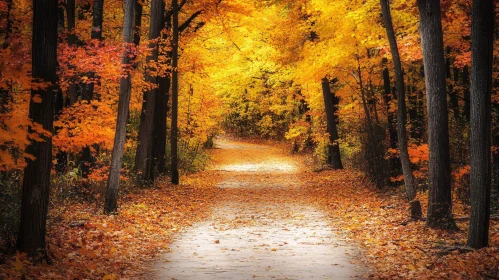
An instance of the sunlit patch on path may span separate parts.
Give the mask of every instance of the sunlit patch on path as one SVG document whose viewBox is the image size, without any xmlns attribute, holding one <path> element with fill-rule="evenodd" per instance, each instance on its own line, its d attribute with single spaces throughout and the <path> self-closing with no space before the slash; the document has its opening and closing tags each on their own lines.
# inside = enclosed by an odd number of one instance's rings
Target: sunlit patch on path
<svg viewBox="0 0 499 280">
<path fill-rule="evenodd" d="M 225 140 L 217 144 L 218 149 L 214 153 L 214 166 L 202 176 L 216 173 L 221 179 L 218 184 L 221 199 L 217 204 L 209 220 L 194 225 L 183 232 L 170 246 L 170 250 L 155 266 L 155 279 L 340 279 L 359 278 L 368 270 L 355 261 L 359 252 L 334 233 L 326 215 L 309 203 L 301 189 L 300 174 L 303 169 L 300 163 L 274 147 Z"/>
</svg>

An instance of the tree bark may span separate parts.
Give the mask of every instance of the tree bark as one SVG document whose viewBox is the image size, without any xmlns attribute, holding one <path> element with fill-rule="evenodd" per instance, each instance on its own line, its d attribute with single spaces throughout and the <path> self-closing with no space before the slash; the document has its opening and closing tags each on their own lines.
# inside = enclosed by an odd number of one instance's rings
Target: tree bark
<svg viewBox="0 0 499 280">
<path fill-rule="evenodd" d="M 336 124 L 335 108 L 334 108 L 332 92 L 331 93 L 330 83 L 327 78 L 322 78 L 322 86 L 325 108 L 327 124 L 327 128 L 329 136 L 328 155 L 328 164 L 334 169 L 343 169 L 338 141 L 339 137 Z"/>
<path fill-rule="evenodd" d="M 102 40 L 102 34 L 103 16 L 103 12 L 104 0 L 94 0 L 93 13 L 93 19 L 91 35 L 91 39 Z"/>
<path fill-rule="evenodd" d="M 152 174 L 153 170 L 152 165 L 152 156 L 155 110 L 158 92 L 158 76 L 156 68 L 149 68 L 145 75 L 146 81 L 154 85 L 154 88 L 145 92 L 143 96 L 143 102 L 141 114 L 141 119 L 139 127 L 138 141 L 139 141 L 136 154 L 135 163 L 135 169 L 140 173 L 139 175 L 142 181 L 147 184 L 151 183 Z M 147 57 L 147 64 L 151 63 L 158 64 L 159 41 L 160 33 L 164 26 L 164 4 L 163 0 L 152 0 L 151 5 L 150 30 L 149 38 L 150 42 L 148 47 L 152 49 L 152 54 Z"/>
<path fill-rule="evenodd" d="M 52 158 L 52 137 L 43 137 L 45 141 L 32 141 L 28 146 L 26 152 L 34 156 L 34 160 L 27 160 L 27 165 L 24 171 L 21 208 L 20 228 L 17 243 L 18 250 L 26 253 L 33 258 L 39 255 L 46 256 L 46 249 L 45 236 L 50 187 L 50 177 Z M 53 129 L 54 107 L 54 86 L 57 82 L 56 69 L 57 65 L 58 11 L 58 0 L 34 0 L 33 4 L 32 77 L 52 84 L 46 89 L 31 90 L 31 97 L 38 96 L 43 100 L 39 103 L 34 102 L 32 97 L 30 103 L 29 116 L 32 121 L 41 125 L 47 132 L 52 133 Z M 35 133 L 31 127 L 28 133 Z"/>
<path fill-rule="evenodd" d="M 179 9 L 178 4 L 178 0 L 172 0 L 172 69 L 172 103 L 171 146 L 171 182 L 176 185 L 179 184 L 178 157 L 178 60 L 179 28 L 178 15 Z"/>
<path fill-rule="evenodd" d="M 467 64 L 463 69 L 462 84 L 464 88 L 464 108 L 463 113 L 465 118 L 468 123 L 470 122 L 470 89 L 469 72 L 469 68 Z"/>
<path fill-rule="evenodd" d="M 494 5 L 493 0 L 474 0 L 472 8 L 472 49 L 471 90 L 470 153 L 470 175 L 471 211 L 467 245 L 473 248 L 481 248 L 488 245 L 488 236 L 490 217 L 491 173 L 491 105 L 492 77 L 494 34 Z"/>
<path fill-rule="evenodd" d="M 111 162 L 110 174 L 109 174 L 107 190 L 104 207 L 104 211 L 106 214 L 115 213 L 117 210 L 117 203 L 119 190 L 120 174 L 123 162 L 124 148 L 126 137 L 126 127 L 128 118 L 131 87 L 131 69 L 134 58 L 132 58 L 134 51 L 132 46 L 133 38 L 133 27 L 135 0 L 126 0 L 125 5 L 125 11 L 123 35 L 125 46 L 122 62 L 123 67 L 127 69 L 127 73 L 120 78 L 120 91 L 118 107 L 118 112 L 115 137 Z"/>
<path fill-rule="evenodd" d="M 395 118 L 394 114 L 390 110 L 390 104 L 392 100 L 391 86 L 390 81 L 390 75 L 389 70 L 386 66 L 383 71 L 383 78 L 384 92 L 383 92 L 387 115 L 388 127 L 389 138 L 390 144 L 390 148 L 397 149 L 398 145 L 398 137 L 397 130 L 395 126 Z M 393 163 L 391 165 L 392 169 L 398 169 L 397 164 Z M 386 63 L 386 59 L 384 59 L 384 64 Z"/>
<path fill-rule="evenodd" d="M 397 111 L 398 144 L 406 192 L 407 198 L 411 206 L 411 217 L 414 219 L 420 219 L 422 216 L 422 212 L 420 202 L 416 198 L 416 188 L 414 185 L 414 178 L 412 172 L 411 164 L 409 156 L 407 142 L 406 119 L 406 108 L 405 87 L 402 67 L 396 38 L 393 26 L 390 8 L 388 0 L 380 0 L 385 26 L 395 68 L 397 95 L 398 95 L 397 99 L 398 113 Z"/>
<path fill-rule="evenodd" d="M 422 44 L 427 97 L 429 151 L 429 190 L 427 220 L 427 225 L 432 228 L 455 230 L 457 227 L 452 217 L 451 178 L 448 121 L 445 70 L 445 62 L 443 44 L 443 37 L 441 20 L 440 1 L 428 0 L 417 0 L 420 17 L 420 29 Z"/>
<path fill-rule="evenodd" d="M 143 11 L 143 7 L 140 0 L 136 0 L 135 4 L 135 8 L 134 33 L 134 43 L 137 47 L 140 44 L 141 34 L 142 19 Z"/>
</svg>

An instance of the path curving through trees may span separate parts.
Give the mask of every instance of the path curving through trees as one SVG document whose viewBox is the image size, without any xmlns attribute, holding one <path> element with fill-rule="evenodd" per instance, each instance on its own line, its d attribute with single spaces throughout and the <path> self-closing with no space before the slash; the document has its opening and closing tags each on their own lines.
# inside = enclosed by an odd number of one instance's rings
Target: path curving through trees
<svg viewBox="0 0 499 280">
<path fill-rule="evenodd" d="M 170 246 L 170 250 L 154 266 L 154 279 L 351 279 L 360 278 L 369 270 L 358 261 L 359 251 L 333 232 L 326 214 L 312 205 L 306 196 L 301 178 L 304 174 L 305 168 L 297 159 L 287 155 L 280 149 L 272 145 L 255 144 L 225 139 L 216 142 L 217 149 L 213 152 L 213 165 L 200 176 L 218 176 L 220 180 L 217 186 L 222 198 L 217 202 L 209 219 L 196 224 L 182 232 Z"/>
</svg>

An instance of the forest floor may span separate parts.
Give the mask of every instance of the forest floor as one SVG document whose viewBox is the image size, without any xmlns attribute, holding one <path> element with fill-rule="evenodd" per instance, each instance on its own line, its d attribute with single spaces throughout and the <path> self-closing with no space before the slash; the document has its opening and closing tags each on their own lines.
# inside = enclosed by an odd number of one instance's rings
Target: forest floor
<svg viewBox="0 0 499 280">
<path fill-rule="evenodd" d="M 467 220 L 463 219 L 458 222 L 461 231 L 450 233 L 426 228 L 423 221 L 415 222 L 408 221 L 408 208 L 401 189 L 377 190 L 356 171 L 351 170 L 312 172 L 309 155 L 291 156 L 283 146 L 269 142 L 253 143 L 225 138 L 218 141 L 211 153 L 212 163 L 205 171 L 183 177 L 181 186 L 174 187 L 166 182 L 159 182 L 155 188 L 143 189 L 120 197 L 119 215 L 107 216 L 102 214 L 102 197 L 90 202 L 69 202 L 64 205 L 52 205 L 49 212 L 48 249 L 53 265 L 29 263 L 26 257 L 18 254 L 0 262 L 0 279 L 138 279 L 334 279 L 357 278 L 392 279 L 499 279 L 499 223 L 491 222 L 491 246 L 474 252 L 462 247 L 466 240 Z M 456 202 L 454 209 L 456 216 L 466 216 L 467 207 Z M 420 194 L 424 212 L 426 197 Z"/>
</svg>

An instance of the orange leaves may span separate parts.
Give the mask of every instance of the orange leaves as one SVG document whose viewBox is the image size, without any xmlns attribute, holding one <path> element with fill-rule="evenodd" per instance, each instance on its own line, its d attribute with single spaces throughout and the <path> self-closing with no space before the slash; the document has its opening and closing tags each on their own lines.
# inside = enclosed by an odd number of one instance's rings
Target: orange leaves
<svg viewBox="0 0 499 280">
<path fill-rule="evenodd" d="M 424 164 L 428 161 L 429 157 L 429 151 L 428 144 L 424 144 L 420 145 L 411 145 L 408 150 L 411 162 L 414 164 Z"/>
<path fill-rule="evenodd" d="M 82 279 L 135 279 L 140 277 L 154 259 L 158 257 L 161 251 L 166 249 L 170 243 L 174 233 L 205 215 L 204 211 L 215 201 L 213 189 L 206 179 L 205 184 L 194 186 L 185 185 L 180 188 L 172 188 L 162 181 L 161 188 L 148 189 L 124 196 L 120 204 L 120 214 L 116 216 L 108 216 L 102 215 L 101 200 L 82 203 L 73 201 L 65 206 L 60 205 L 51 210 L 49 219 L 57 219 L 58 223 L 49 223 L 47 238 L 54 265 L 36 265 L 25 262 L 25 258 L 20 255 L 9 260 L 6 264 L 0 265 L 0 278 L 17 279 L 24 273 L 28 279 L 57 279 L 61 278 Z M 22 268 L 23 272 L 15 268 Z"/>
<path fill-rule="evenodd" d="M 497 269 L 499 262 L 496 256 L 499 252 L 496 242 L 489 248 L 467 253 L 454 252 L 446 255 L 441 254 L 440 246 L 452 246 L 454 242 L 465 244 L 467 231 L 462 231 L 451 233 L 427 229 L 423 221 L 413 222 L 407 222 L 409 210 L 405 197 L 399 190 L 382 193 L 375 190 L 371 184 L 367 184 L 351 171 L 345 171 L 331 171 L 323 172 L 315 178 L 311 178 L 314 187 L 309 188 L 313 198 L 329 212 L 334 226 L 342 230 L 350 238 L 363 247 L 368 262 L 372 265 L 373 271 L 370 277 L 377 279 L 481 279 L 483 274 Z M 499 224 L 492 220 L 491 237 L 495 238 L 499 237 Z M 462 207 L 454 207 L 455 215 L 468 215 L 462 211 Z M 426 195 L 419 199 L 426 208 Z M 460 222 L 459 228 L 467 228 L 467 222 Z M 458 173 L 467 172 L 463 170 Z"/>
</svg>

